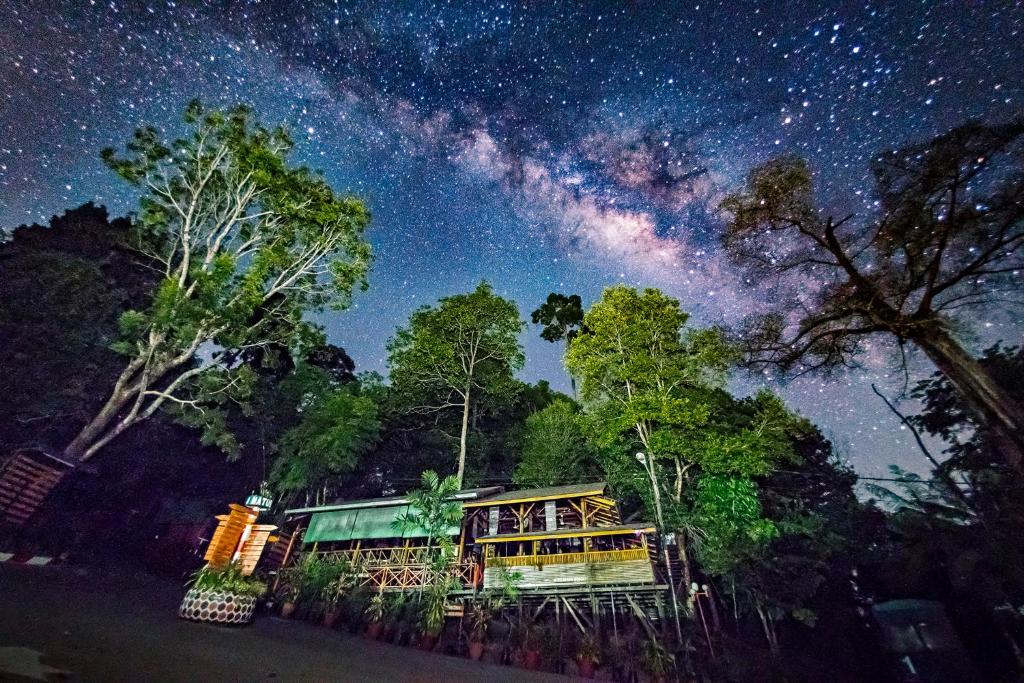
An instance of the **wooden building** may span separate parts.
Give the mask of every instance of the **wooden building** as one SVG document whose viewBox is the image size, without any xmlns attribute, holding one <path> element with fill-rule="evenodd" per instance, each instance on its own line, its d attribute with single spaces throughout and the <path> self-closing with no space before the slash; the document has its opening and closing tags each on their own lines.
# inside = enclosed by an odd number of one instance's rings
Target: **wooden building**
<svg viewBox="0 0 1024 683">
<path fill-rule="evenodd" d="M 409 499 L 403 495 L 383 498 L 352 501 L 323 506 L 286 510 L 287 522 L 294 530 L 289 539 L 290 547 L 281 564 L 287 564 L 298 544 L 302 551 L 343 556 L 360 569 L 362 584 L 386 590 L 402 590 L 423 586 L 428 574 L 427 533 L 424 529 L 397 529 L 396 521 L 409 511 Z M 454 570 L 463 586 L 475 586 L 481 582 L 483 570 L 474 557 L 460 553 Z M 462 490 L 452 499 L 463 504 L 502 491 L 499 487 Z M 458 543 L 462 533 L 462 525 L 448 529 L 452 543 Z"/>
<path fill-rule="evenodd" d="M 650 523 L 622 524 L 616 501 L 606 495 L 607 486 L 602 482 L 497 493 L 465 504 L 463 553 L 477 557 L 484 568 L 484 588 L 499 587 L 510 570 L 518 574 L 518 585 L 523 591 L 559 587 L 647 584 L 655 583 L 654 569 L 648 544 L 648 535 L 656 531 Z"/>
<path fill-rule="evenodd" d="M 657 581 L 653 534 L 655 527 L 648 523 L 623 524 L 616 501 L 607 495 L 607 485 L 602 482 L 506 492 L 499 487 L 464 490 L 452 497 L 463 509 L 462 525 L 448 529 L 459 553 L 453 570 L 466 595 L 488 588 L 500 588 L 512 573 L 519 588 L 526 597 L 585 594 L 591 602 L 596 596 L 620 590 L 657 592 L 664 589 Z M 394 523 L 409 509 L 409 498 L 396 496 L 285 511 L 293 534 L 282 534 L 282 541 L 289 543 L 281 564 L 287 564 L 295 550 L 343 555 L 361 569 L 362 584 L 386 590 L 404 590 L 422 586 L 428 574 L 426 532 L 420 528 L 400 532 Z"/>
</svg>

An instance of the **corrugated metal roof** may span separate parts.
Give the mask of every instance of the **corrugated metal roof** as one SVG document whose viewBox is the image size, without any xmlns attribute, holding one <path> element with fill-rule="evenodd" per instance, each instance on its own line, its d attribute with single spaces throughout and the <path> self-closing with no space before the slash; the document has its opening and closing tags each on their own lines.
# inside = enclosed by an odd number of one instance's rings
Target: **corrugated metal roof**
<svg viewBox="0 0 1024 683">
<path fill-rule="evenodd" d="M 578 528 L 567 528 L 550 531 L 544 530 L 525 532 L 515 532 L 477 537 L 475 542 L 501 542 L 524 539 L 525 540 L 556 537 L 567 538 L 585 536 L 622 534 L 640 532 L 652 532 L 656 529 L 653 524 L 643 523 L 633 523 L 620 525 Z"/>
<path fill-rule="evenodd" d="M 407 495 L 395 496 L 339 502 L 327 505 L 301 508 L 290 509 L 285 511 L 286 515 L 309 513 L 316 513 L 352 509 L 379 507 L 387 507 L 408 504 L 409 500 Z M 461 501 L 471 500 L 501 492 L 503 487 L 497 486 L 462 490 L 452 496 L 452 500 Z"/>
<path fill-rule="evenodd" d="M 605 482 L 588 483 L 510 491 L 503 492 L 479 498 L 467 503 L 466 507 L 473 507 L 531 500 L 539 500 L 588 495 L 599 495 L 604 493 L 607 487 Z"/>
<path fill-rule="evenodd" d="M 426 530 L 418 527 L 405 529 L 395 529 L 395 521 L 409 511 L 409 505 L 397 504 L 385 507 L 367 507 L 352 509 L 321 511 L 312 515 L 309 526 L 304 537 L 304 543 L 378 539 L 385 538 L 422 538 L 428 535 Z M 460 525 L 455 525 L 448 528 L 448 535 L 455 536 L 460 533 Z"/>
</svg>

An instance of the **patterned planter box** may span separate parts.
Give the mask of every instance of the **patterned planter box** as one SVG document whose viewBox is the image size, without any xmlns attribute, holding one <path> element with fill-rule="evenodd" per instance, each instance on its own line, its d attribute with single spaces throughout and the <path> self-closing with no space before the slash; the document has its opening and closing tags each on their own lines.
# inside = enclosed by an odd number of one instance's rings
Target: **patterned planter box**
<svg viewBox="0 0 1024 683">
<path fill-rule="evenodd" d="M 256 597 L 227 592 L 191 589 L 186 593 L 179 610 L 179 617 L 186 619 L 211 623 L 228 624 L 246 624 L 252 621 L 256 603 Z"/>
</svg>

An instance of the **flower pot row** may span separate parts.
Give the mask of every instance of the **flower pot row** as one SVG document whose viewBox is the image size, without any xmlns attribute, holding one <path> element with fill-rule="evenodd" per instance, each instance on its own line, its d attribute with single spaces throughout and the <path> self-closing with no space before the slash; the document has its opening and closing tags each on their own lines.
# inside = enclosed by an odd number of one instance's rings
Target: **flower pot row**
<svg viewBox="0 0 1024 683">
<path fill-rule="evenodd" d="M 403 635 L 409 632 L 400 630 L 396 633 L 388 624 L 393 622 L 380 618 L 384 614 L 379 605 L 372 602 L 366 610 L 366 615 L 371 618 L 366 623 L 363 633 L 366 638 L 372 640 L 393 640 L 405 642 Z M 576 660 L 576 667 L 579 677 L 585 679 L 594 678 L 599 660 L 596 641 L 585 637 L 580 645 L 581 651 Z M 521 666 L 529 670 L 537 670 L 541 668 L 543 657 L 540 647 L 532 647 L 533 643 L 540 641 L 535 635 L 530 638 L 531 644 L 521 650 Z M 416 640 L 416 646 L 425 651 L 433 651 L 437 646 L 441 634 L 425 633 L 421 631 Z M 468 643 L 468 656 L 471 660 L 478 661 L 482 659 L 487 648 L 486 641 L 471 637 Z M 337 625 L 343 611 L 339 608 L 330 607 L 323 610 L 321 622 L 325 627 L 332 628 Z M 296 603 L 288 601 L 281 605 L 280 613 L 282 617 L 290 617 L 297 611 Z"/>
</svg>

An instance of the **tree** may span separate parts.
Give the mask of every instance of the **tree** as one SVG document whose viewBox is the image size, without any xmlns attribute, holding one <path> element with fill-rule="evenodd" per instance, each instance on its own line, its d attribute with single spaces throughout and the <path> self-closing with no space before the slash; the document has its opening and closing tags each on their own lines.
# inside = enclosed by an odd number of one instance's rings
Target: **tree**
<svg viewBox="0 0 1024 683">
<path fill-rule="evenodd" d="M 797 373 L 851 366 L 871 335 L 887 335 L 902 347 L 907 342 L 922 350 L 957 390 L 971 410 L 982 416 L 1002 438 L 1007 459 L 1019 472 L 1024 465 L 1024 410 L 956 339 L 955 331 L 965 325 L 964 313 L 1021 304 L 1020 274 L 1024 261 L 1024 174 L 1021 167 L 1024 120 L 1002 125 L 968 123 L 930 141 L 879 155 L 873 164 L 880 210 L 865 223 L 826 215 L 814 205 L 811 171 L 803 160 L 781 157 L 751 171 L 745 190 L 727 197 L 722 207 L 733 215 L 725 234 L 725 244 L 731 255 L 748 270 L 749 282 L 780 282 L 788 274 L 801 274 L 814 283 L 813 294 L 775 295 L 776 309 L 748 320 L 744 334 L 753 366 L 773 365 Z"/>
<path fill-rule="evenodd" d="M 143 304 L 156 279 L 122 244 L 132 232 L 128 219 L 110 219 L 105 208 L 88 203 L 52 218 L 49 225 L 21 226 L 10 232 L 8 241 L 0 243 L 0 368 L 0 444 L 66 444 L 75 434 L 67 428 L 90 418 L 106 398 L 103 387 L 113 383 L 124 363 L 108 346 L 118 333 L 117 319 L 124 310 Z"/>
<path fill-rule="evenodd" d="M 513 375 L 523 365 L 524 357 L 518 338 L 523 325 L 515 304 L 494 294 L 490 286 L 484 281 L 473 292 L 441 299 L 436 307 L 425 306 L 412 313 L 408 327 L 400 328 L 388 344 L 391 383 L 416 413 L 437 414 L 454 409 L 461 410 L 457 480 L 461 488 L 464 478 L 471 409 L 475 400 L 483 396 L 507 393 L 515 387 Z"/>
<path fill-rule="evenodd" d="M 654 289 L 646 289 L 641 293 L 621 285 L 605 289 L 601 299 L 588 310 L 584 319 L 585 333 L 577 336 L 566 355 L 566 365 L 582 382 L 582 398 L 589 411 L 601 424 L 601 440 L 609 444 L 626 432 L 635 437 L 652 458 L 663 460 L 674 470 L 673 490 L 677 499 L 681 494 L 693 447 L 679 439 L 681 431 L 698 429 L 708 423 L 711 413 L 706 390 L 722 386 L 732 357 L 730 349 L 717 330 L 684 329 L 689 316 L 680 310 L 678 302 Z"/>
<path fill-rule="evenodd" d="M 583 313 L 582 301 L 579 295 L 571 295 L 567 296 L 556 293 L 550 293 L 545 303 L 531 313 L 531 319 L 534 324 L 542 324 L 541 338 L 553 343 L 564 340 L 566 349 L 578 333 L 583 321 Z M 571 384 L 574 398 L 576 395 L 576 379 L 570 375 Z"/>
<path fill-rule="evenodd" d="M 106 149 L 102 158 L 118 175 L 144 192 L 130 244 L 161 278 L 147 309 L 126 311 L 120 318 L 121 337 L 114 348 L 128 359 L 106 402 L 64 450 L 65 457 L 85 461 L 129 427 L 152 416 L 162 406 L 172 406 L 181 420 L 204 429 L 205 437 L 230 451 L 238 447 L 225 431 L 222 407 L 227 399 L 244 399 L 252 378 L 250 368 L 237 362 L 240 352 L 260 348 L 295 348 L 317 341 L 318 331 L 302 317 L 311 310 L 346 307 L 356 286 L 364 285 L 371 252 L 362 235 L 369 221 L 368 211 L 359 199 L 337 197 L 324 180 L 303 167 L 289 166 L 288 157 L 292 144 L 284 128 L 269 130 L 251 122 L 247 108 L 206 111 L 195 101 L 184 112 L 188 135 L 166 144 L 153 127 L 138 129 L 123 158 Z"/>
<path fill-rule="evenodd" d="M 285 432 L 280 442 L 280 454 L 274 464 L 271 474 L 271 482 L 280 492 L 288 494 L 315 491 L 318 505 L 326 499 L 326 491 L 332 477 L 351 472 L 356 468 L 359 458 L 378 440 L 380 429 L 377 405 L 373 399 L 349 385 L 322 395 L 311 395 L 303 409 L 304 415 L 298 424 Z"/>
<path fill-rule="evenodd" d="M 421 529 L 427 532 L 426 548 L 429 557 L 430 575 L 421 589 L 431 586 L 431 592 L 438 591 L 443 594 L 431 596 L 444 601 L 452 587 L 449 569 L 456 553 L 452 537 L 453 529 L 457 530 L 463 521 L 462 505 L 452 497 L 462 488 L 456 477 L 450 476 L 441 479 L 435 471 L 427 470 L 421 474 L 421 487 L 408 494 L 409 510 L 396 518 L 393 524 L 396 530 L 402 533 Z"/>
<path fill-rule="evenodd" d="M 712 571 L 725 566 L 724 560 L 715 565 L 715 548 L 735 547 L 742 537 L 755 545 L 770 538 L 774 527 L 762 519 L 753 477 L 768 474 L 776 462 L 791 451 L 784 433 L 792 418 L 778 399 L 765 392 L 743 404 L 743 410 L 729 409 L 733 401 L 721 388 L 734 355 L 719 330 L 687 328 L 688 316 L 675 300 L 652 288 L 641 292 L 623 286 L 609 287 L 584 316 L 584 332 L 575 338 L 566 355 L 567 367 L 581 379 L 583 400 L 598 444 L 602 447 L 604 468 L 616 489 L 636 492 L 655 514 L 661 533 L 675 532 L 683 573 L 678 585 L 673 582 L 673 597 L 692 582 L 691 551 L 707 558 Z M 639 447 L 644 450 L 638 456 L 647 471 L 640 474 L 634 455 Z"/>
<path fill-rule="evenodd" d="M 522 457 L 514 472 L 513 481 L 518 487 L 529 488 L 581 483 L 597 474 L 596 455 L 586 436 L 583 425 L 583 418 L 577 406 L 568 400 L 560 399 L 528 417 L 525 422 L 522 439 Z"/>
<path fill-rule="evenodd" d="M 531 313 L 532 323 L 545 325 L 540 334 L 542 338 L 552 343 L 564 340 L 568 344 L 578 333 L 583 321 L 583 311 L 581 297 L 575 294 L 568 296 L 556 293 L 549 293 L 545 303 Z"/>
</svg>

